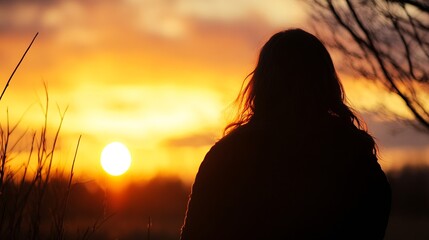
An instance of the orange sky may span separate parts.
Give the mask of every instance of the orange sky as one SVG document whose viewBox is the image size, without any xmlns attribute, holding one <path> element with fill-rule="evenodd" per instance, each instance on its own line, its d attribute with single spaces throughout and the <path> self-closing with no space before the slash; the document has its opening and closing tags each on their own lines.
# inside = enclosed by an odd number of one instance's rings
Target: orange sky
<svg viewBox="0 0 429 240">
<path fill-rule="evenodd" d="M 43 82 L 47 83 L 50 100 L 50 118 L 51 134 L 58 123 L 59 115 L 57 104 L 62 111 L 68 107 L 55 160 L 66 169 L 70 164 L 78 137 L 83 134 L 75 168 L 86 178 L 108 178 L 100 167 L 99 158 L 102 148 L 111 141 L 121 141 L 130 149 L 133 160 L 130 170 L 121 178 L 128 179 L 149 178 L 157 174 L 176 175 L 187 181 L 192 181 L 200 162 L 211 145 L 221 136 L 222 130 L 231 115 L 228 106 L 234 99 L 244 78 L 252 69 L 260 47 L 276 31 L 291 27 L 305 27 L 306 14 L 302 6 L 295 1 L 274 0 L 267 4 L 263 1 L 253 0 L 228 1 L 224 0 L 208 1 L 189 0 L 109 1 L 96 0 L 86 1 L 47 1 L 39 2 L 19 0 L 0 2 L 0 81 L 5 83 L 21 55 L 36 32 L 41 33 L 18 71 L 0 104 L 0 111 L 4 113 L 8 110 L 12 122 L 24 116 L 19 130 L 38 131 L 43 123 L 43 114 L 40 104 L 44 100 Z M 403 116 L 409 116 L 399 99 L 364 81 L 356 81 L 343 77 L 347 93 L 353 105 L 360 110 L 378 110 L 381 104 Z M 414 149 L 419 158 L 426 151 L 424 146 L 404 144 L 399 140 L 379 144 L 386 147 L 384 162 L 386 168 L 400 164 L 391 157 L 405 154 L 404 149 Z M 379 134 L 380 141 L 389 138 L 386 119 L 371 118 L 370 129 Z M 407 138 L 427 139 L 410 130 L 404 130 Z M 387 125 L 396 128 L 396 124 L 390 121 Z M 25 149 L 21 149 L 20 155 L 26 155 Z"/>
</svg>

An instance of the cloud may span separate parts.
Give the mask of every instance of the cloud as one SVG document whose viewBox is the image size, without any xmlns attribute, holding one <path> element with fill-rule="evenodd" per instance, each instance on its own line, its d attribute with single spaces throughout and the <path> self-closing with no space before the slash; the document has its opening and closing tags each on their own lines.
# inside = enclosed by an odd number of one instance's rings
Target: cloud
<svg viewBox="0 0 429 240">
<path fill-rule="evenodd" d="M 273 27 L 297 24 L 304 21 L 305 15 L 298 1 L 290 1 L 274 0 L 267 4 L 263 1 L 251 0 L 226 1 L 222 0 L 207 1 L 187 0 L 146 0 L 142 1 L 130 0 L 118 2 L 113 0 L 69 1 L 4 1 L 0 2 L 0 33 L 36 31 L 47 32 L 51 34 L 60 34 L 68 31 L 66 39 L 72 37 L 90 36 L 104 29 L 108 29 L 112 31 L 125 30 L 130 27 L 149 35 L 156 35 L 172 39 L 186 37 L 189 33 L 188 25 L 194 22 L 205 21 L 217 22 L 226 25 L 236 22 L 249 21 L 253 18 L 260 19 Z"/>
<path fill-rule="evenodd" d="M 230 22 L 239 21 L 243 19 L 247 19 L 252 16 L 259 16 L 258 18 L 264 19 L 272 25 L 275 26 L 301 22 L 304 17 L 303 11 L 298 1 L 294 1 L 272 0 L 268 5 L 267 2 L 255 0 L 238 0 L 234 1 L 224 0 L 209 1 L 189 0 L 180 1 L 177 5 L 178 11 L 184 14 L 194 16 L 201 19 L 209 19 L 224 22 Z"/>
<path fill-rule="evenodd" d="M 393 148 L 405 148 L 424 149 L 429 147 L 429 138 L 427 133 L 418 130 L 412 126 L 407 124 L 402 121 L 385 118 L 381 118 L 377 114 L 367 112 L 363 115 L 366 122 L 370 131 L 375 138 L 380 147 L 392 149 Z"/>
<path fill-rule="evenodd" d="M 195 148 L 213 145 L 216 141 L 217 135 L 207 130 L 206 132 L 195 133 L 179 137 L 175 137 L 167 139 L 164 144 L 168 147 L 190 147 Z"/>
</svg>

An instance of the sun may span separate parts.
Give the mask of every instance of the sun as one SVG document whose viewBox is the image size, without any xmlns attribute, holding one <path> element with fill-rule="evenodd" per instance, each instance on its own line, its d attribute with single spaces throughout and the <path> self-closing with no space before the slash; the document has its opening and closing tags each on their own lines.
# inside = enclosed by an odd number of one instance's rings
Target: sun
<svg viewBox="0 0 429 240">
<path fill-rule="evenodd" d="M 104 170 L 109 174 L 114 176 L 118 176 L 124 174 L 129 168 L 131 164 L 131 155 L 127 147 L 123 144 L 119 142 L 112 142 L 104 147 L 101 154 L 101 165 Z"/>
</svg>

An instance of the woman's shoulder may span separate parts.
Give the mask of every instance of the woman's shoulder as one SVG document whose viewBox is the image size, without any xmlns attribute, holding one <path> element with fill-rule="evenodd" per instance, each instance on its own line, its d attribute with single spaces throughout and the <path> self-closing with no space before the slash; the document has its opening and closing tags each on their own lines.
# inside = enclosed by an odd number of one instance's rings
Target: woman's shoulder
<svg viewBox="0 0 429 240">
<path fill-rule="evenodd" d="M 341 144 L 350 145 L 353 149 L 360 150 L 360 151 L 364 150 L 372 152 L 375 145 L 375 141 L 373 137 L 368 133 L 368 131 L 354 125 L 355 124 L 345 122 L 338 118 L 332 118 L 327 124 L 327 130 L 326 132 L 336 138 Z"/>
<path fill-rule="evenodd" d="M 239 163 L 241 159 L 248 157 L 250 151 L 256 150 L 258 144 L 259 138 L 256 132 L 252 126 L 244 125 L 237 128 L 230 132 L 226 135 L 221 138 L 210 148 L 205 157 L 202 164 L 214 165 L 237 164 Z"/>
<path fill-rule="evenodd" d="M 239 146 L 244 145 L 256 137 L 255 135 L 256 133 L 254 126 L 253 127 L 250 123 L 240 126 L 228 133 L 217 141 L 213 146 L 212 149 L 216 150 L 220 149 L 220 150 L 224 149 L 241 147 Z"/>
</svg>

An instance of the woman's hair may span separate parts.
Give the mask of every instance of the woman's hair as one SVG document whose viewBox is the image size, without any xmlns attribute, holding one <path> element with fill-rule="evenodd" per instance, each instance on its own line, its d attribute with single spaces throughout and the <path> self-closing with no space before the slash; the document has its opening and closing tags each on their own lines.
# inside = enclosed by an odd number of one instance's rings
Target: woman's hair
<svg viewBox="0 0 429 240">
<path fill-rule="evenodd" d="M 274 34 L 262 48 L 254 71 L 247 76 L 248 84 L 242 88 L 236 101 L 239 105 L 239 111 L 234 122 L 226 126 L 224 134 L 227 134 L 252 120 L 269 121 L 273 123 L 294 125 L 315 122 L 328 116 L 337 118 L 347 125 L 366 131 L 364 125 L 347 105 L 343 88 L 338 77 L 329 53 L 320 40 L 315 36 L 300 29 L 291 29 Z"/>
</svg>

